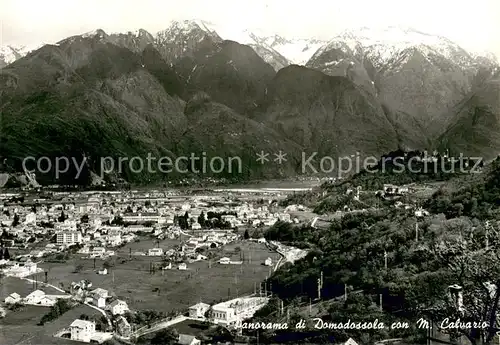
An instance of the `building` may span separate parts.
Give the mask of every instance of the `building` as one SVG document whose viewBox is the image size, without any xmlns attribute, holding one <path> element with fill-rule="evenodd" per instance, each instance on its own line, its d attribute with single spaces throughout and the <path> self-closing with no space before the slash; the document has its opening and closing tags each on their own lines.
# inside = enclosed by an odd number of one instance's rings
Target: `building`
<svg viewBox="0 0 500 345">
<path fill-rule="evenodd" d="M 220 259 L 219 262 L 221 264 L 230 264 L 231 261 L 230 258 L 224 257 Z"/>
<path fill-rule="evenodd" d="M 203 303 L 201 302 L 197 304 L 190 307 L 189 310 L 189 317 L 194 318 L 204 318 L 207 311 L 209 310 L 210 306 L 209 304 Z"/>
<path fill-rule="evenodd" d="M 80 243 L 82 242 L 82 236 L 80 232 L 78 231 L 62 231 L 57 234 L 56 238 L 57 244 L 62 245 L 70 245 Z"/>
<path fill-rule="evenodd" d="M 178 267 L 179 270 L 187 270 L 187 264 L 185 263 L 180 263 Z"/>
<path fill-rule="evenodd" d="M 384 194 L 389 195 L 400 195 L 405 194 L 409 192 L 409 188 L 408 187 L 398 186 L 390 184 L 384 184 L 383 188 Z"/>
<path fill-rule="evenodd" d="M 161 256 L 165 253 L 163 253 L 163 249 L 161 248 L 153 248 L 148 250 L 148 256 Z"/>
<path fill-rule="evenodd" d="M 106 304 L 106 299 L 108 296 L 108 291 L 101 288 L 97 288 L 97 289 L 91 291 L 92 299 L 92 303 L 98 307 L 99 308 L 104 308 Z"/>
<path fill-rule="evenodd" d="M 129 311 L 129 310 L 128 306 L 126 302 L 121 300 L 116 300 L 109 304 L 108 309 L 112 314 L 113 315 L 122 315 Z"/>
<path fill-rule="evenodd" d="M 4 303 L 7 304 L 13 304 L 21 302 L 21 297 L 20 295 L 16 293 L 13 293 L 11 294 L 5 298 Z"/>
<path fill-rule="evenodd" d="M 107 250 L 103 247 L 94 247 L 92 250 L 92 256 L 101 256 L 105 255 L 106 251 Z"/>
<path fill-rule="evenodd" d="M 272 259 L 269 257 L 265 260 L 264 265 L 267 266 L 272 266 Z"/>
<path fill-rule="evenodd" d="M 179 337 L 178 344 L 183 345 L 199 345 L 201 344 L 201 340 L 197 339 L 195 336 L 183 334 L 180 334 Z"/>
<path fill-rule="evenodd" d="M 251 318 L 256 311 L 268 303 L 269 299 L 265 297 L 248 297 L 244 298 L 238 298 L 217 304 L 213 306 L 210 315 L 213 323 L 228 326 L 235 325 L 239 321 Z"/>
<path fill-rule="evenodd" d="M 92 303 L 99 308 L 104 308 L 106 304 L 106 298 L 101 296 L 96 295 L 92 297 Z"/>
<path fill-rule="evenodd" d="M 91 339 L 95 333 L 95 323 L 90 321 L 75 319 L 70 326 L 71 340 L 79 341 L 84 342 L 90 343 Z"/>
<path fill-rule="evenodd" d="M 130 325 L 126 319 L 122 316 L 119 316 L 116 320 L 116 328 L 120 336 L 121 335 L 123 337 L 129 337 L 131 334 L 132 329 Z"/>
<path fill-rule="evenodd" d="M 211 315 L 212 320 L 216 324 L 229 325 L 233 323 L 236 323 L 237 320 L 234 308 L 230 307 L 231 306 L 224 304 L 226 303 L 221 303 L 217 305 L 216 305 L 212 308 Z"/>
<path fill-rule="evenodd" d="M 25 225 L 26 224 L 35 224 L 36 222 L 36 218 L 37 218 L 35 213 L 33 212 L 32 212 L 26 215 Z"/>
<path fill-rule="evenodd" d="M 45 296 L 45 292 L 44 292 L 40 290 L 36 290 L 31 293 L 27 295 L 24 299 L 24 303 L 29 304 L 40 304 L 42 300 Z"/>
</svg>

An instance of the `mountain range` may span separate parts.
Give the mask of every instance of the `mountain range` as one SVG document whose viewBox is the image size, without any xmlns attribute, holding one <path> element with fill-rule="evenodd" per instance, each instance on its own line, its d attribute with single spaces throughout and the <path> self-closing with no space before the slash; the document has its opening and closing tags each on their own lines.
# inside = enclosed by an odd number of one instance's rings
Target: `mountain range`
<svg viewBox="0 0 500 345">
<path fill-rule="evenodd" d="M 347 31 L 326 42 L 314 39 L 289 39 L 276 35 L 266 36 L 249 31 L 231 32 L 201 20 L 173 21 L 169 27 L 153 35 L 143 29 L 133 32 L 109 34 L 100 29 L 31 50 L 23 47 L 1 47 L 0 96 L 2 100 L 0 126 L 0 153 L 9 160 L 1 169 L 19 170 L 23 156 L 45 156 L 94 157 L 86 166 L 88 173 L 81 175 L 83 179 L 100 170 L 98 157 L 165 156 L 174 157 L 204 152 L 209 156 L 239 156 L 243 163 L 243 172 L 236 178 L 245 179 L 292 175 L 301 172 L 301 153 L 338 157 L 359 153 L 363 156 L 379 155 L 398 148 L 419 149 L 449 149 L 453 152 L 492 158 L 497 156 L 499 107 L 498 64 L 495 57 L 474 55 L 447 39 L 404 28 L 391 27 L 380 30 L 363 29 Z M 258 164 L 255 154 L 261 151 L 272 153 L 285 151 L 288 159 L 282 164 Z M 118 174 L 129 180 L 142 182 L 166 177 L 124 170 Z M 53 172 L 36 178 L 49 182 L 54 180 Z M 218 176 L 235 177 L 233 173 L 227 173 Z M 75 178 L 67 172 L 68 182 Z"/>
</svg>

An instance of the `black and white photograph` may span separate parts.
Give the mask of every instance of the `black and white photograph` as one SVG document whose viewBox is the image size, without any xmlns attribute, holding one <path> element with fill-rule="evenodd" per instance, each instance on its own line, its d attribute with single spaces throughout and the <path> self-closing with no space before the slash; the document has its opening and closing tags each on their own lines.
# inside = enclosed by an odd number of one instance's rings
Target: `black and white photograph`
<svg viewBox="0 0 500 345">
<path fill-rule="evenodd" d="M 415 2 L 388 0 L 325 1 L 243 0 L 137 0 L 0 0 L 0 345 L 242 345 L 246 344 L 425 345 L 500 345 L 500 0 L 422 0 Z"/>
</svg>

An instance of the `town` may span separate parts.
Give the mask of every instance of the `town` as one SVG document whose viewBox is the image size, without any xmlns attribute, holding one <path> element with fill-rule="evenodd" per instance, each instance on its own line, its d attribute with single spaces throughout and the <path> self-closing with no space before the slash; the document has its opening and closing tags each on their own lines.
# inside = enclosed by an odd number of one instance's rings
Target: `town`
<svg viewBox="0 0 500 345">
<path fill-rule="evenodd" d="M 211 324 L 233 329 L 243 320 L 249 318 L 269 300 L 270 288 L 265 282 L 281 264 L 299 259 L 307 252 L 266 241 L 262 231 L 278 221 L 298 224 L 311 219 L 300 215 L 308 212 L 303 206 L 279 207 L 277 201 L 291 191 L 273 190 L 215 190 L 182 195 L 179 190 L 161 191 L 66 192 L 8 193 L 0 195 L 0 232 L 2 247 L 0 254 L 2 326 L 13 338 L 18 331 L 19 339 L 32 327 L 30 334 L 41 343 L 55 343 L 59 340 L 102 343 L 115 340 L 132 344 L 139 338 L 174 325 L 189 329 L 193 323 L 202 325 Z M 199 340 L 188 332 L 178 336 L 181 344 L 194 344 Z M 19 330 L 12 324 L 23 325 Z M 36 325 L 45 325 L 41 331 Z"/>
</svg>

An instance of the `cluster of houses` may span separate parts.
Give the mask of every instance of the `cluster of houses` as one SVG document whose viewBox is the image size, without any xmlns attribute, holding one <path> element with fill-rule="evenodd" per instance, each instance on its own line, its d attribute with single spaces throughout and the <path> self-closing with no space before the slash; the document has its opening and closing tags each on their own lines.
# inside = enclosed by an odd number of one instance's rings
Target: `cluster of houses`
<svg viewBox="0 0 500 345">
<path fill-rule="evenodd" d="M 115 248 L 132 241 L 145 234 L 155 236 L 159 239 L 185 237 L 181 245 L 167 250 L 160 248 L 151 248 L 145 252 L 138 252 L 130 254 L 167 257 L 173 259 L 161 269 L 187 270 L 187 263 L 207 259 L 200 249 L 214 248 L 228 244 L 238 239 L 239 235 L 229 229 L 222 230 L 212 229 L 197 230 L 207 226 L 199 220 L 213 212 L 229 227 L 271 225 L 278 221 L 292 222 L 289 212 L 273 213 L 269 206 L 260 202 L 255 204 L 243 202 L 236 205 L 220 196 L 182 197 L 160 192 L 112 192 L 70 193 L 54 193 L 46 198 L 39 197 L 30 201 L 16 202 L 20 195 L 0 195 L 0 234 L 6 231 L 10 237 L 1 240 L 9 248 L 25 248 L 31 243 L 37 243 L 51 239 L 49 243 L 17 256 L 16 260 L 0 259 L 0 270 L 4 275 L 22 278 L 44 271 L 36 265 L 45 255 L 60 253 L 70 249 L 89 258 L 106 258 L 115 254 Z M 60 298 L 69 299 L 90 305 L 102 311 L 113 323 L 114 332 L 123 337 L 131 336 L 131 326 L 123 315 L 130 310 L 126 302 L 111 296 L 106 289 L 93 287 L 91 282 L 84 280 L 72 283 L 66 294 L 51 295 L 37 289 L 23 298 L 15 291 L 5 298 L 5 304 L 26 304 L 51 307 Z M 211 317 L 215 323 L 232 324 L 263 304 L 265 300 L 240 300 L 213 306 Z M 97 331 L 94 321 L 76 319 L 64 331 L 66 337 L 83 342 L 100 342 L 113 334 Z M 188 230 L 175 224 L 175 218 L 188 216 Z M 197 338 L 184 336 L 183 342 L 196 343 Z M 238 264 L 227 258 L 222 258 L 219 264 Z M 207 306 L 202 303 L 198 308 L 198 316 Z M 271 267 L 273 261 L 269 257 L 264 264 Z M 107 270 L 103 268 L 97 274 L 107 274 Z"/>
<path fill-rule="evenodd" d="M 17 261 L 13 261 L 4 259 L 0 260 L 0 271 L 3 275 L 8 276 L 22 278 L 38 273 L 43 272 L 43 269 L 39 268 L 36 262 L 32 262 L 29 258 L 23 260 Z"/>
<path fill-rule="evenodd" d="M 41 290 L 35 290 L 23 298 L 16 292 L 12 293 L 4 299 L 4 303 L 7 305 L 19 304 L 41 306 L 48 307 L 52 306 L 56 303 L 58 299 L 69 299 L 73 296 L 64 294 L 60 295 L 47 294 Z"/>
<path fill-rule="evenodd" d="M 78 193 L 53 193 L 50 197 L 32 199 L 21 204 L 11 201 L 20 195 L 0 195 L 0 232 L 7 229 L 10 239 L 3 239 L 7 246 L 26 248 L 27 244 L 51 237 L 52 241 L 42 249 L 38 249 L 30 253 L 30 257 L 42 257 L 47 254 L 63 251 L 69 247 L 78 244 L 82 246 L 81 253 L 95 256 L 112 255 L 112 253 L 103 253 L 101 248 L 112 248 L 134 240 L 138 234 L 146 233 L 163 238 L 173 238 L 183 231 L 175 224 L 175 217 L 188 215 L 188 230 L 200 230 L 204 225 L 199 223 L 200 216 L 212 213 L 221 215 L 221 221 L 233 228 L 241 226 L 271 226 L 278 220 L 292 222 L 289 212 L 275 213 L 270 211 L 268 205 L 243 202 L 238 205 L 219 196 L 202 196 L 178 197 L 163 193 L 112 192 Z"/>
</svg>

